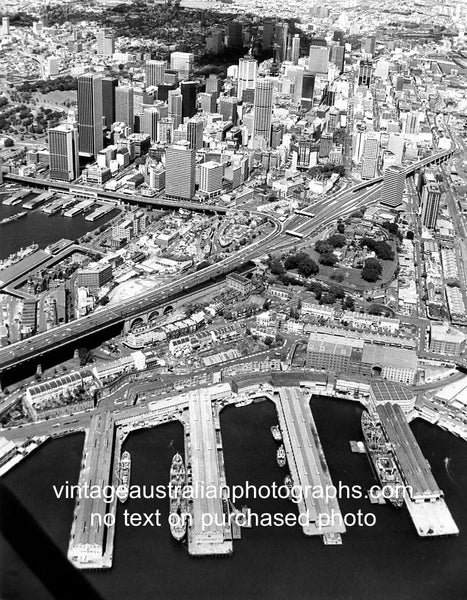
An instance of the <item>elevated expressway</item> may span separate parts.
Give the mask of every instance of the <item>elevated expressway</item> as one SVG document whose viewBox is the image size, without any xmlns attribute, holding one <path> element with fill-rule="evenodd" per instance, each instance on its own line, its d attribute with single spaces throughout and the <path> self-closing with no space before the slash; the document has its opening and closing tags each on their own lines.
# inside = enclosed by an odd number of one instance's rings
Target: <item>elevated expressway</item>
<svg viewBox="0 0 467 600">
<path fill-rule="evenodd" d="M 308 236 L 317 230 L 315 226 L 316 218 L 321 213 L 323 201 L 326 208 L 334 207 L 334 214 L 338 209 L 339 213 L 335 218 L 348 216 L 358 208 L 367 206 L 379 200 L 381 194 L 383 182 L 383 177 L 381 176 L 370 180 L 362 182 L 350 188 L 344 189 L 326 198 L 321 202 L 298 212 L 296 217 L 288 224 L 287 233 L 298 238 L 303 238 Z M 409 166 L 405 169 L 406 177 L 408 177 L 418 170 L 434 163 L 440 163 L 446 161 L 454 155 L 456 148 L 453 148 L 436 153 Z M 320 225 L 327 225 L 327 222 Z"/>
<path fill-rule="evenodd" d="M 85 317 L 36 335 L 31 338 L 12 344 L 0 350 L 0 374 L 27 361 L 42 357 L 51 351 L 99 331 L 124 322 L 128 318 L 136 316 L 192 289 L 214 278 L 233 271 L 239 266 L 266 253 L 291 248 L 297 240 L 284 234 L 285 223 L 281 223 L 274 217 L 268 216 L 274 224 L 274 230 L 264 238 L 256 241 L 232 255 L 198 272 L 185 275 L 174 281 L 121 302 L 118 306 L 105 307 Z M 340 217 L 350 214 L 359 208 L 366 206 L 379 198 L 382 178 L 379 177 L 322 199 L 312 207 L 314 215 L 303 229 L 304 233 L 301 237 L 315 235 Z M 454 154 L 455 148 L 437 153 L 414 164 L 406 169 L 407 176 L 424 166 L 449 159 Z M 216 210 L 213 206 L 207 205 L 203 210 Z M 176 207 L 181 207 L 180 203 L 175 203 Z"/>
</svg>

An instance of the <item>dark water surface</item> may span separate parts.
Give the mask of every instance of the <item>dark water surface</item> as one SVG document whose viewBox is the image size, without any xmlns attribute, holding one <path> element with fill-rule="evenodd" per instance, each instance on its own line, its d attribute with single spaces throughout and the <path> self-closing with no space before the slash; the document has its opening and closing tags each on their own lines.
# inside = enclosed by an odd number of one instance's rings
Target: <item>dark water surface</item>
<svg viewBox="0 0 467 600">
<path fill-rule="evenodd" d="M 419 539 L 405 508 L 372 505 L 366 500 L 341 499 L 340 504 L 343 514 L 360 510 L 377 515 L 375 527 L 350 527 L 343 536 L 343 546 L 324 546 L 320 538 L 305 538 L 299 527 L 262 527 L 243 530 L 242 540 L 234 542 L 234 555 L 230 558 L 191 559 L 184 547 L 171 538 L 166 520 L 168 512 L 168 500 L 129 499 L 124 507 L 130 512 L 148 513 L 160 509 L 162 527 L 124 527 L 122 505 L 118 512 L 113 569 L 109 572 L 89 572 L 86 576 L 105 599 L 132 600 L 201 598 L 206 599 L 367 599 L 400 600 L 467 599 L 467 516 L 465 497 L 467 489 L 467 449 L 465 442 L 428 424 L 416 420 L 413 430 L 441 488 L 461 533 L 457 538 Z M 76 435 L 48 443 L 6 476 L 5 480 L 58 545 L 66 552 L 73 510 L 73 500 L 56 500 L 51 485 L 77 481 L 83 437 Z M 229 407 L 220 413 L 228 484 L 267 484 L 283 482 L 285 471 L 276 466 L 275 453 L 277 448 L 269 429 L 277 420 L 274 406 L 268 401 L 239 408 Z M 334 484 L 360 485 L 366 491 L 374 482 L 367 456 L 350 453 L 349 440 L 361 440 L 360 407 L 350 402 L 315 397 L 311 404 Z M 131 485 L 167 485 L 172 456 L 176 450 L 183 452 L 183 430 L 181 424 L 174 423 L 131 434 L 125 445 L 132 455 Z M 10 561 L 0 587 L 2 599 L 42 599 L 40 585 L 29 575 L 18 573 L 18 561 L 7 551 Z M 287 500 L 250 500 L 245 502 L 255 512 L 292 512 L 295 506 Z M 445 472 L 444 457 L 450 457 L 450 473 Z M 11 584 L 22 583 L 15 593 Z"/>
<path fill-rule="evenodd" d="M 70 218 L 65 217 L 60 214 L 48 216 L 39 209 L 35 209 L 19 220 L 5 225 L 0 225 L 0 260 L 6 258 L 17 251 L 34 243 L 38 244 L 41 249 L 63 238 L 76 240 L 88 232 L 101 226 L 118 214 L 114 211 L 93 222 L 86 221 L 83 214 Z M 11 215 L 24 211 L 21 204 L 11 207 L 1 205 L 2 195 L 0 193 L 0 220 Z M 23 199 L 24 203 L 28 198 Z"/>
</svg>

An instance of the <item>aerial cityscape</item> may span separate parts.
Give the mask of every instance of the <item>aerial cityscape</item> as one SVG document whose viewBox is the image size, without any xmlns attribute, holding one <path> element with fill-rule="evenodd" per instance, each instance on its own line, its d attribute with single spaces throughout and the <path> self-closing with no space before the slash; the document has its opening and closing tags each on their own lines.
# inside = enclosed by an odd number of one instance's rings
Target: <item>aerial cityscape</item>
<svg viewBox="0 0 467 600">
<path fill-rule="evenodd" d="M 271 2 L 257 0 L 1 0 L 0 17 L 0 600 L 147 599 L 449 599 L 467 599 L 466 552 L 467 432 L 467 0 L 368 3 L 356 0 Z"/>
</svg>

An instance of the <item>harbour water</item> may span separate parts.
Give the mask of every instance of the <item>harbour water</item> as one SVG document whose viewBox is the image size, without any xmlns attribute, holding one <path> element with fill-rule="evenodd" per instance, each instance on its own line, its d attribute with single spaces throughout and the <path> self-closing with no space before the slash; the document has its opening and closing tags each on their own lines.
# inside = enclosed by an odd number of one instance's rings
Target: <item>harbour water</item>
<svg viewBox="0 0 467 600">
<path fill-rule="evenodd" d="M 368 499 L 341 499 L 341 513 L 372 512 L 377 516 L 374 527 L 348 527 L 341 546 L 324 546 L 320 538 L 304 538 L 300 527 L 261 527 L 243 530 L 242 539 L 234 541 L 234 555 L 230 558 L 192 559 L 185 548 L 172 540 L 167 523 L 168 499 L 130 499 L 118 509 L 114 566 L 110 572 L 93 572 L 85 574 L 105 600 L 194 598 L 213 599 L 263 598 L 274 599 L 367 599 L 430 600 L 436 598 L 463 599 L 467 598 L 467 572 L 464 565 L 467 552 L 467 514 L 465 510 L 465 494 L 467 490 L 467 455 L 465 442 L 424 422 L 416 421 L 411 426 L 440 486 L 445 492 L 446 501 L 461 532 L 457 538 L 418 539 L 406 510 L 386 505 L 371 505 Z M 4 479 L 62 550 L 66 553 L 74 504 L 72 500 L 55 499 L 52 484 L 77 483 L 83 436 L 77 435 L 47 443 Z M 269 428 L 277 422 L 274 406 L 267 401 L 240 408 L 229 407 L 220 414 L 228 485 L 242 485 L 247 481 L 256 486 L 283 482 L 286 471 L 278 467 L 275 459 L 276 445 Z M 358 485 L 365 491 L 375 482 L 366 455 L 350 453 L 349 440 L 361 440 L 359 405 L 327 398 L 313 398 L 311 406 L 334 484 Z M 166 485 L 173 453 L 183 450 L 183 430 L 181 424 L 173 423 L 154 429 L 132 433 L 125 444 L 132 457 L 131 485 Z M 9 565 L 2 579 L 2 599 L 48 598 L 34 578 L 19 570 L 19 563 L 8 552 L 3 563 Z M 126 527 L 122 518 L 125 508 L 130 512 L 149 513 L 159 509 L 162 515 L 160 527 Z M 287 500 L 249 500 L 243 501 L 256 513 L 291 513 L 295 507 Z M 450 459 L 447 471 L 445 457 Z"/>
<path fill-rule="evenodd" d="M 101 226 L 114 217 L 117 213 L 113 211 L 97 221 L 91 222 L 85 220 L 85 214 L 78 215 L 73 218 L 66 218 L 60 214 L 48 216 L 39 209 L 28 211 L 27 216 L 19 220 L 0 227 L 0 260 L 6 258 L 21 249 L 33 243 L 38 244 L 41 249 L 63 238 L 75 240 L 87 233 Z M 12 207 L 1 205 L 2 196 L 0 194 L 0 220 L 20 212 L 24 210 L 21 204 Z"/>
</svg>

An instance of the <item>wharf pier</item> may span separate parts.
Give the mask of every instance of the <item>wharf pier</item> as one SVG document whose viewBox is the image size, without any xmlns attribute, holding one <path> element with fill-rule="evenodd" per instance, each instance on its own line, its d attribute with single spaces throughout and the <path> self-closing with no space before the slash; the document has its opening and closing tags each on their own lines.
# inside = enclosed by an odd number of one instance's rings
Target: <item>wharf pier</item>
<svg viewBox="0 0 467 600">
<path fill-rule="evenodd" d="M 459 531 L 445 502 L 443 492 L 439 487 L 432 473 L 431 468 L 420 448 L 399 405 L 386 403 L 376 407 L 376 413 L 384 433 L 392 448 L 393 455 L 402 477 L 405 486 L 404 495 L 404 500 L 415 527 L 419 536 L 424 537 L 450 535 L 457 535 Z"/>
<path fill-rule="evenodd" d="M 113 550 L 116 506 L 117 502 L 116 498 L 109 502 L 103 496 L 102 490 L 111 485 L 117 486 L 117 466 L 114 460 L 115 431 L 113 415 L 109 412 L 93 415 L 85 440 L 78 486 L 83 493 L 77 493 L 68 551 L 68 557 L 75 567 L 82 569 L 102 569 L 111 567 Z M 94 489 L 99 490 L 94 496 L 89 492 Z"/>
<path fill-rule="evenodd" d="M 32 452 L 41 446 L 46 441 L 50 438 L 47 434 L 46 436 L 35 436 L 22 442 L 16 444 L 10 441 L 5 440 L 5 438 L 0 438 L 0 445 L 3 455 L 0 459 L 0 477 L 4 475 L 18 464 Z"/>
<path fill-rule="evenodd" d="M 33 210 L 53 198 L 55 194 L 55 191 L 51 191 L 47 192 L 44 192 L 36 197 L 24 203 L 23 207 L 29 210 Z"/>
<path fill-rule="evenodd" d="M 190 473 L 194 489 L 215 490 L 216 494 L 197 493 L 193 494 L 193 500 L 190 504 L 191 518 L 188 529 L 188 551 L 193 556 L 227 556 L 233 553 L 232 530 L 230 523 L 228 499 L 222 496 L 221 489 L 226 483 L 219 418 L 219 405 L 213 402 L 208 387 L 189 392 L 189 413 L 185 427 L 185 459 L 188 473 Z"/>
<path fill-rule="evenodd" d="M 288 465 L 294 486 L 299 486 L 301 493 L 297 505 L 300 514 L 308 516 L 301 523 L 304 534 L 308 536 L 322 535 L 324 543 L 342 543 L 340 535 L 346 531 L 337 498 L 326 498 L 326 490 L 330 490 L 334 487 L 309 404 L 309 395 L 296 387 L 280 387 L 274 397 Z"/>
</svg>

